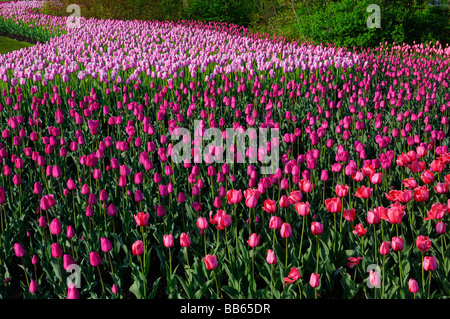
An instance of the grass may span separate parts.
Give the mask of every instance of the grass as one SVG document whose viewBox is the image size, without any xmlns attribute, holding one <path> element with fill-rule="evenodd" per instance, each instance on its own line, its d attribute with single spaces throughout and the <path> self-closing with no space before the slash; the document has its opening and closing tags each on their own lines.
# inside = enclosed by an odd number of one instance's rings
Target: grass
<svg viewBox="0 0 450 319">
<path fill-rule="evenodd" d="M 33 44 L 22 42 L 12 39 L 5 37 L 1 37 L 0 35 L 0 54 L 5 54 L 12 51 L 18 50 L 25 47 L 33 46 Z"/>
</svg>

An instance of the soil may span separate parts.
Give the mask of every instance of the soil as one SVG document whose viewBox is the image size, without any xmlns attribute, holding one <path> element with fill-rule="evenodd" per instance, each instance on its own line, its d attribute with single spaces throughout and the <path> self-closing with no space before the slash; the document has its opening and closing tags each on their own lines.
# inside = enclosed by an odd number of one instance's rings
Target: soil
<svg viewBox="0 0 450 319">
<path fill-rule="evenodd" d="M 29 38 L 25 36 L 12 34 L 0 32 L 0 36 L 5 37 L 16 40 L 22 42 L 24 42 L 32 44 L 37 44 L 37 42 L 35 39 Z"/>
</svg>

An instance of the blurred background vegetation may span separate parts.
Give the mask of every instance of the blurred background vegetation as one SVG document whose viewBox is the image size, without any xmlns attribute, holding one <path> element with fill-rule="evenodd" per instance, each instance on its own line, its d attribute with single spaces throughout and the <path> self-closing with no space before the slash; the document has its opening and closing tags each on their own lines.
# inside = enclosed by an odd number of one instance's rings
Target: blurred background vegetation
<svg viewBox="0 0 450 319">
<path fill-rule="evenodd" d="M 449 0 L 281 0 L 75 0 L 60 0 L 59 3 L 49 0 L 43 10 L 44 13 L 69 16 L 65 9 L 71 2 L 81 5 L 81 15 L 86 18 L 94 17 L 107 19 L 166 20 L 176 21 L 182 20 L 220 21 L 244 26 L 252 31 L 265 35 L 284 37 L 288 40 L 309 41 L 316 43 L 330 43 L 348 47 L 375 46 L 382 42 L 411 43 L 422 43 L 439 41 L 444 44 L 449 43 L 450 26 L 449 21 Z M 366 12 L 369 4 L 376 4 L 380 7 L 381 21 L 381 28 L 368 28 L 366 22 L 373 11 Z"/>
</svg>

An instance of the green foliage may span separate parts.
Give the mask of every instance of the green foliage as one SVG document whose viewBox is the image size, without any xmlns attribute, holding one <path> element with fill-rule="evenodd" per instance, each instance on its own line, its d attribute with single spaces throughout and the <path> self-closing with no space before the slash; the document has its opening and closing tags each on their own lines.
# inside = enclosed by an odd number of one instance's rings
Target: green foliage
<svg viewBox="0 0 450 319">
<path fill-rule="evenodd" d="M 222 21 L 243 26 L 248 27 L 251 21 L 251 16 L 254 5 L 251 1 L 245 0 L 185 0 L 183 4 L 182 17 L 187 20 L 212 21 Z"/>
<path fill-rule="evenodd" d="M 324 6 L 311 5 L 304 1 L 297 11 L 300 23 L 299 33 L 316 42 L 331 43 L 346 47 L 359 46 L 375 46 L 382 42 L 406 43 L 435 41 L 448 42 L 449 27 L 448 20 L 448 7 L 442 6 L 430 6 L 425 2 L 419 3 L 415 2 L 381 0 L 376 3 L 372 0 L 342 0 L 323 2 Z M 369 28 L 366 23 L 373 11 L 367 12 L 367 7 L 371 4 L 378 4 L 380 8 L 381 28 Z"/>
<path fill-rule="evenodd" d="M 437 41 L 449 43 L 449 6 L 428 6 L 429 1 L 371 0 L 209 0 L 79 0 L 82 17 L 89 18 L 144 20 L 175 21 L 180 20 L 221 21 L 244 26 L 255 32 L 272 36 L 285 37 L 289 40 L 311 41 L 315 43 L 334 44 L 349 47 L 374 46 L 384 42 L 407 43 Z M 48 1 L 42 12 L 55 15 L 69 16 L 65 9 L 70 4 L 70 0 L 62 0 L 58 2 Z M 367 22 L 373 12 L 366 9 L 372 3 L 380 6 L 381 28 L 368 28 Z"/>
</svg>

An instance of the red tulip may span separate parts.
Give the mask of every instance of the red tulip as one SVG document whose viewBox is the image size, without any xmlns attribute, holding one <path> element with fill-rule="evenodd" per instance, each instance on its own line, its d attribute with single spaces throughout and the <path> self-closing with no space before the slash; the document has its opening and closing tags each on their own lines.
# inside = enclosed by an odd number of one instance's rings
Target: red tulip
<svg viewBox="0 0 450 319">
<path fill-rule="evenodd" d="M 370 210 L 369 212 L 368 210 L 366 221 L 370 224 L 378 224 L 380 221 L 381 220 L 379 211 L 377 210 Z"/>
<path fill-rule="evenodd" d="M 101 237 L 100 241 L 101 245 L 101 247 L 102 251 L 106 253 L 112 250 L 113 249 L 112 244 L 107 238 Z"/>
<path fill-rule="evenodd" d="M 418 283 L 415 279 L 411 278 L 410 280 L 409 278 L 408 285 L 409 291 L 414 294 L 418 292 L 419 291 L 419 287 Z"/>
<path fill-rule="evenodd" d="M 47 210 L 56 205 L 56 201 L 53 196 L 54 195 L 50 194 L 42 197 L 40 201 L 40 208 L 43 210 Z"/>
<path fill-rule="evenodd" d="M 207 269 L 207 270 L 211 270 L 215 269 L 218 265 L 217 256 L 215 255 L 209 255 L 209 254 L 204 257 L 203 256 L 203 260 Z"/>
<path fill-rule="evenodd" d="M 348 196 L 349 188 L 349 186 L 347 185 L 341 185 L 337 184 L 335 187 L 335 191 L 337 196 L 342 198 Z"/>
<path fill-rule="evenodd" d="M 266 255 L 266 260 L 269 264 L 273 264 L 277 263 L 277 259 L 275 253 L 270 249 L 268 249 L 267 256 Z"/>
<path fill-rule="evenodd" d="M 314 288 L 316 288 L 320 286 L 320 275 L 315 273 L 312 273 L 310 277 L 310 282 L 309 282 L 311 287 Z"/>
<path fill-rule="evenodd" d="M 38 284 L 33 280 L 30 281 L 29 289 L 30 293 L 35 294 L 38 290 Z"/>
<path fill-rule="evenodd" d="M 421 177 L 420 175 L 422 181 L 426 184 L 432 184 L 434 181 L 434 173 L 429 170 L 425 170 L 427 171 L 422 172 Z"/>
<path fill-rule="evenodd" d="M 163 236 L 163 240 L 164 246 L 168 248 L 173 247 L 174 243 L 173 237 L 170 233 L 169 235 L 165 235 Z"/>
<path fill-rule="evenodd" d="M 302 200 L 302 195 L 301 191 L 293 191 L 289 194 L 288 198 L 292 206 L 293 205 L 294 205 Z"/>
<path fill-rule="evenodd" d="M 307 216 L 310 212 L 310 206 L 309 202 L 303 203 L 305 202 L 297 202 L 295 205 L 295 209 L 298 215 L 299 214 L 301 216 Z"/>
<path fill-rule="evenodd" d="M 364 229 L 363 225 L 360 223 L 358 224 L 354 227 L 353 233 L 360 237 L 365 235 L 367 231 L 367 229 Z"/>
<path fill-rule="evenodd" d="M 290 206 L 291 205 L 290 201 L 288 197 L 284 195 L 282 195 L 279 201 L 279 204 L 281 208 L 286 208 Z"/>
<path fill-rule="evenodd" d="M 381 215 L 381 219 L 385 220 L 391 223 L 392 224 L 400 224 L 405 214 L 405 206 L 403 206 L 399 203 L 397 202 L 392 204 L 391 205 L 387 210 L 387 214 L 383 214 Z"/>
<path fill-rule="evenodd" d="M 272 216 L 270 219 L 269 224 L 269 228 L 273 229 L 277 229 L 281 228 L 282 222 L 281 218 L 277 216 Z"/>
<path fill-rule="evenodd" d="M 404 240 L 402 238 L 398 237 L 393 237 L 391 240 L 391 246 L 394 252 L 395 251 L 402 251 L 404 248 Z"/>
<path fill-rule="evenodd" d="M 15 243 L 14 246 L 14 251 L 16 256 L 19 257 L 19 258 L 24 256 L 25 255 L 25 251 L 21 244 L 19 243 Z"/>
<path fill-rule="evenodd" d="M 291 225 L 287 223 L 283 223 L 281 226 L 280 231 L 281 237 L 284 238 L 289 238 L 292 234 L 292 230 Z"/>
<path fill-rule="evenodd" d="M 370 175 L 370 180 L 372 184 L 381 184 L 382 182 L 382 173 L 374 173 L 371 177 Z"/>
<path fill-rule="evenodd" d="M 406 179 L 402 181 L 403 185 L 408 188 L 413 189 L 417 187 L 418 186 L 417 183 L 414 178 L 406 178 Z"/>
<path fill-rule="evenodd" d="M 258 246 L 260 242 L 260 235 L 255 234 L 257 233 L 252 233 L 247 241 L 248 245 L 253 248 Z"/>
<path fill-rule="evenodd" d="M 132 251 L 133 255 L 142 255 L 144 252 L 144 245 L 142 241 L 140 240 L 136 241 L 135 241 L 132 246 Z"/>
<path fill-rule="evenodd" d="M 240 190 L 236 190 L 232 189 L 232 190 L 227 191 L 227 198 L 228 204 L 236 204 L 241 202 L 243 198 L 242 191 Z"/>
<path fill-rule="evenodd" d="M 323 229 L 324 227 L 322 223 L 318 222 L 312 222 L 311 225 L 311 231 L 313 235 L 317 236 L 322 234 L 323 233 Z"/>
<path fill-rule="evenodd" d="M 143 227 L 148 225 L 149 213 L 146 213 L 140 212 L 136 215 L 134 215 L 134 218 L 137 225 Z"/>
<path fill-rule="evenodd" d="M 425 256 L 423 262 L 423 269 L 426 271 L 433 271 L 437 269 L 437 262 L 435 257 L 433 256 Z"/>
<path fill-rule="evenodd" d="M 301 277 L 301 276 L 298 268 L 291 268 L 290 272 L 289 272 L 288 276 L 283 278 L 284 284 L 282 285 L 290 284 L 302 278 Z"/>
<path fill-rule="evenodd" d="M 55 218 L 55 220 L 54 218 L 50 224 L 50 232 L 54 235 L 58 235 L 62 233 L 62 229 L 61 222 L 60 223 L 59 219 Z"/>
<path fill-rule="evenodd" d="M 362 257 L 349 257 L 348 262 L 346 264 L 349 268 L 353 268 L 355 266 L 359 264 L 360 260 L 362 260 Z"/>
<path fill-rule="evenodd" d="M 429 192 L 426 185 L 422 185 L 424 186 L 419 186 L 414 189 L 413 194 L 414 200 L 418 202 L 424 202 L 428 200 L 429 196 Z"/>
<path fill-rule="evenodd" d="M 78 290 L 76 287 L 74 283 L 70 282 L 68 288 L 67 299 L 79 299 L 80 297 Z"/>
<path fill-rule="evenodd" d="M 90 264 L 95 267 L 96 266 L 100 265 L 102 263 L 102 259 L 98 252 L 94 251 L 90 252 Z"/>
<path fill-rule="evenodd" d="M 428 251 L 431 247 L 432 243 L 430 239 L 426 236 L 422 235 L 419 235 L 416 239 L 416 246 L 420 251 L 424 252 Z"/>
<path fill-rule="evenodd" d="M 372 195 L 373 189 L 368 187 L 366 187 L 363 185 L 362 184 L 361 188 L 357 188 L 356 193 L 355 191 L 355 196 L 362 199 L 366 199 L 370 197 Z"/>
<path fill-rule="evenodd" d="M 424 220 L 433 220 L 431 219 L 439 220 L 443 218 L 446 214 L 448 210 L 447 206 L 439 203 L 434 203 L 431 208 L 427 213 L 427 217 L 424 217 Z"/>
<path fill-rule="evenodd" d="M 388 255 L 390 252 L 390 242 L 388 241 L 383 241 L 380 246 L 379 251 L 381 255 Z"/>
<path fill-rule="evenodd" d="M 354 221 L 355 217 L 356 210 L 353 208 L 351 209 L 345 209 L 343 213 L 343 215 L 344 219 L 345 219 L 350 222 Z"/>
<path fill-rule="evenodd" d="M 369 280 L 372 286 L 378 288 L 381 286 L 381 279 L 379 273 L 375 271 L 371 270 L 369 273 Z"/>
<path fill-rule="evenodd" d="M 250 208 L 252 208 L 256 207 L 257 203 L 260 193 L 255 189 L 248 189 L 244 191 L 245 203 L 246 206 Z"/>
<path fill-rule="evenodd" d="M 266 199 L 263 204 L 263 210 L 270 214 L 275 213 L 277 210 L 277 204 L 275 200 L 270 199 Z"/>
<path fill-rule="evenodd" d="M 338 197 L 333 197 L 335 198 L 329 198 L 325 200 L 326 209 L 330 212 L 332 213 L 336 213 L 341 212 L 342 208 L 341 198 L 340 200 Z"/>
<path fill-rule="evenodd" d="M 69 254 L 64 254 L 63 257 L 63 267 L 67 272 L 69 267 L 69 266 L 73 264 L 76 265 L 76 263 L 72 256 L 68 255 Z"/>
<path fill-rule="evenodd" d="M 208 222 L 206 218 L 204 217 L 198 217 L 196 224 L 197 226 L 200 230 L 204 230 L 208 228 Z"/>
<path fill-rule="evenodd" d="M 446 232 L 446 228 L 447 224 L 442 221 L 438 221 L 440 222 L 437 222 L 435 228 L 437 233 L 440 234 L 445 234 Z"/>
<path fill-rule="evenodd" d="M 63 256 L 63 250 L 61 246 L 57 243 L 53 243 L 51 246 L 52 257 L 53 256 L 55 258 L 59 258 Z"/>
</svg>

